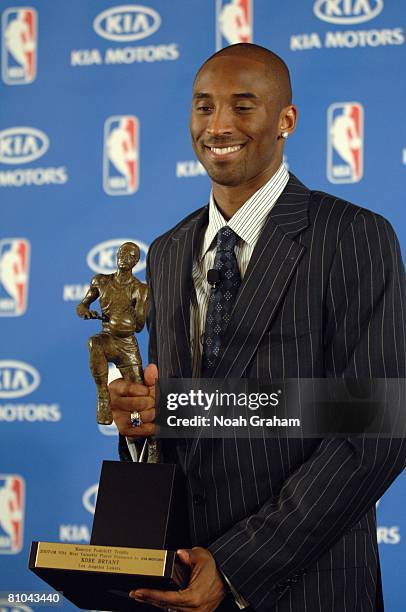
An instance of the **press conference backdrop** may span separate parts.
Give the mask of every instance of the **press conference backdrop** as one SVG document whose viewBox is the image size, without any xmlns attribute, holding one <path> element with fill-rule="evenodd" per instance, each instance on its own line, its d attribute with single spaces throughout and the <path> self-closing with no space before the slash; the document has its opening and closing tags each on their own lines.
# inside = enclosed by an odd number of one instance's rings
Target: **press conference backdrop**
<svg viewBox="0 0 406 612">
<path fill-rule="evenodd" d="M 0 591 L 39 591 L 47 586 L 27 570 L 27 557 L 31 539 L 88 543 L 101 460 L 117 458 L 117 433 L 114 427 L 98 427 L 95 422 L 95 388 L 88 369 L 87 337 L 98 331 L 100 322 L 79 320 L 74 311 L 94 274 L 114 272 L 117 246 L 125 240 L 136 240 L 143 252 L 136 274 L 144 279 L 146 253 L 152 240 L 208 200 L 209 180 L 193 153 L 187 129 L 192 79 L 201 62 L 219 48 L 241 41 L 255 42 L 277 51 L 291 68 L 295 102 L 300 109 L 298 128 L 287 144 L 285 163 L 307 186 L 328 191 L 385 215 L 395 227 L 406 255 L 405 194 L 406 140 L 404 67 L 406 63 L 405 4 L 398 0 L 140 0 L 136 3 L 107 0 L 33 0 L 12 4 L 1 0 L 2 33 L 0 99 L 0 187 L 1 209 L 0 264 L 0 428 Z M 406 555 L 406 480 L 401 476 L 378 503 L 378 531 L 387 609 L 392 612 L 404 611 L 405 591 L 401 575 Z M 36 609 L 29 601 L 24 607 L 5 603 L 3 594 L 0 609 Z M 144 331 L 139 340 L 145 360 L 147 339 Z"/>
</svg>

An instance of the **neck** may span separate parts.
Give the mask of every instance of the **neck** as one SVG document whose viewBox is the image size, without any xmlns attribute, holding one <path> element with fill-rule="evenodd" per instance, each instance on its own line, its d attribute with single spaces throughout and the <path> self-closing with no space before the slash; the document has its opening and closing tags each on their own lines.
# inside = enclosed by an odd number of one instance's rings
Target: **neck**
<svg viewBox="0 0 406 612">
<path fill-rule="evenodd" d="M 116 281 L 120 283 L 126 283 L 130 281 L 132 276 L 132 270 L 117 270 L 114 275 Z"/>
<path fill-rule="evenodd" d="M 268 181 L 273 176 L 280 166 L 280 161 L 275 168 L 268 169 L 267 171 L 245 183 L 234 186 L 227 186 L 212 182 L 212 190 L 215 201 L 220 211 L 226 220 L 229 220 L 246 201 Z"/>
</svg>

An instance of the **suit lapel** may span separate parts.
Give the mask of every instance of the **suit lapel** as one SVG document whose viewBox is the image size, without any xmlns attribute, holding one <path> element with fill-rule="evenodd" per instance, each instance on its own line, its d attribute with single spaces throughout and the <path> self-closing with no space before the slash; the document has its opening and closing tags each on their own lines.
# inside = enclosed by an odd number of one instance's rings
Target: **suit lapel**
<svg viewBox="0 0 406 612">
<path fill-rule="evenodd" d="M 196 213 L 177 229 L 171 237 L 171 242 L 167 260 L 167 279 L 161 281 L 167 283 L 168 288 L 167 295 L 172 297 L 166 306 L 169 311 L 167 320 L 171 322 L 172 331 L 169 349 L 172 375 L 191 379 L 192 373 L 190 338 L 190 306 L 192 286 L 192 270 L 193 262 L 200 244 L 201 231 L 208 222 L 208 207 L 204 207 Z"/>
<path fill-rule="evenodd" d="M 218 378 L 233 377 L 237 378 L 241 377 L 252 358 L 265 332 L 269 327 L 282 300 L 291 278 L 305 250 L 304 246 L 295 241 L 293 237 L 308 226 L 308 201 L 310 193 L 292 174 L 289 182 L 269 215 L 252 255 L 237 298 L 229 326 L 223 340 L 218 360 L 212 376 Z"/>
</svg>

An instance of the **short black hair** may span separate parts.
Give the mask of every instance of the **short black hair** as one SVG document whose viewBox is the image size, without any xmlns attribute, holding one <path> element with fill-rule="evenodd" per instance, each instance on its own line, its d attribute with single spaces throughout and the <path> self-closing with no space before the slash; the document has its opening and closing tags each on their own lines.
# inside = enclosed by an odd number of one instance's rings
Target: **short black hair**
<svg viewBox="0 0 406 612">
<path fill-rule="evenodd" d="M 292 103 L 292 91 L 291 80 L 289 70 L 283 59 L 275 53 L 265 47 L 252 43 L 238 43 L 223 48 L 212 55 L 201 65 L 196 75 L 195 80 L 205 65 L 217 57 L 235 55 L 253 59 L 261 62 L 266 66 L 273 83 L 277 87 L 279 94 L 282 106 L 285 106 Z"/>
</svg>

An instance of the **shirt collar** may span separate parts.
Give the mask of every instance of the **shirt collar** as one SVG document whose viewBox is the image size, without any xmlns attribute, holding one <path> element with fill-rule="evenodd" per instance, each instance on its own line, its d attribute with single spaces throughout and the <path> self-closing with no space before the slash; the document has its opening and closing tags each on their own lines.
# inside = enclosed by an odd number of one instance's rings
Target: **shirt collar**
<svg viewBox="0 0 406 612">
<path fill-rule="evenodd" d="M 289 173 L 283 162 L 276 173 L 258 190 L 241 206 L 228 222 L 225 219 L 218 208 L 214 200 L 213 193 L 210 194 L 209 213 L 209 222 L 205 234 L 200 257 L 202 259 L 211 246 L 219 230 L 223 227 L 228 225 L 240 238 L 252 246 L 255 245 L 266 219 L 285 187 L 289 179 Z"/>
</svg>

